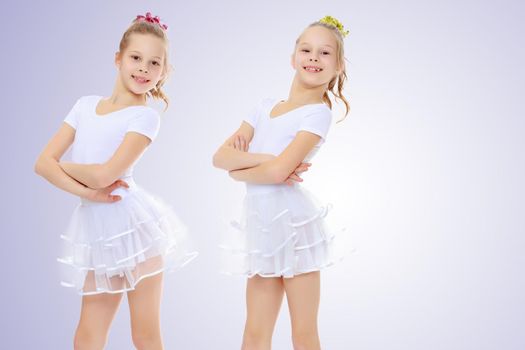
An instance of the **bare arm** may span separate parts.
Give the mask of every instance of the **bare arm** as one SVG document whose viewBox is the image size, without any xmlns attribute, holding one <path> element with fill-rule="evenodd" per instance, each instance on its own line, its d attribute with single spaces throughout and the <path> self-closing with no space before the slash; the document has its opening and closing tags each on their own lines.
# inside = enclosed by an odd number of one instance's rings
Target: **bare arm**
<svg viewBox="0 0 525 350">
<path fill-rule="evenodd" d="M 36 173 L 43 177 L 53 185 L 65 191 L 84 198 L 89 198 L 93 191 L 71 177 L 59 167 L 59 160 L 71 145 L 75 136 L 75 129 L 74 129 L 66 123 L 63 124 L 54 136 L 53 136 L 39 156 L 34 167 Z"/>
<path fill-rule="evenodd" d="M 91 188 L 98 189 L 106 187 L 118 180 L 127 169 L 139 158 L 151 141 L 148 137 L 136 132 L 128 132 L 119 147 L 108 161 L 102 164 L 80 164 L 65 162 L 60 163 L 61 168 L 71 177 Z"/>
<path fill-rule="evenodd" d="M 293 140 L 281 154 L 274 159 L 260 164 L 248 169 L 236 170 L 230 171 L 230 176 L 236 180 L 256 184 L 276 184 L 285 182 L 290 176 L 295 177 L 292 173 L 297 170 L 302 170 L 301 166 L 304 159 L 312 149 L 320 141 L 320 136 L 306 131 L 300 131 Z"/>
<path fill-rule="evenodd" d="M 246 122 L 243 121 L 238 130 L 221 145 L 214 155 L 213 158 L 213 164 L 214 166 L 228 171 L 253 167 L 272 159 L 276 157 L 275 156 L 268 154 L 246 152 L 253 137 L 254 130 L 252 126 Z"/>
</svg>

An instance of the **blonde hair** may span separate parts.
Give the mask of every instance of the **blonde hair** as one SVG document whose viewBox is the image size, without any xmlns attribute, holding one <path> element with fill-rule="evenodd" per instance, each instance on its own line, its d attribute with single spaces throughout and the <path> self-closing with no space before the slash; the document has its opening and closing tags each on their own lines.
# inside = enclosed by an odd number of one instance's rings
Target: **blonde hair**
<svg viewBox="0 0 525 350">
<path fill-rule="evenodd" d="M 329 108 L 332 109 L 332 102 L 329 96 L 328 92 L 332 93 L 336 100 L 338 99 L 342 101 L 345 106 L 345 112 L 344 117 L 346 117 L 350 111 L 350 105 L 348 101 L 342 93 L 347 78 L 345 62 L 343 37 L 339 29 L 333 25 L 319 21 L 318 21 L 309 25 L 307 29 L 312 27 L 319 26 L 326 28 L 332 32 L 335 36 L 337 45 L 336 49 L 337 63 L 338 67 L 341 67 L 341 72 L 332 79 L 329 83 L 327 89 L 324 93 L 323 98 L 323 102 L 328 105 Z M 299 44 L 300 37 L 296 40 L 296 44 Z M 335 89 L 337 85 L 337 91 Z"/>
<path fill-rule="evenodd" d="M 121 54 L 128 47 L 130 36 L 135 33 L 142 34 L 150 34 L 162 40 L 167 46 L 169 42 L 165 30 L 158 24 L 145 21 L 140 21 L 136 19 L 133 22 L 124 33 L 119 44 L 119 50 Z M 171 67 L 168 62 L 168 52 L 166 51 L 163 64 L 163 73 L 166 73 L 164 77 L 157 82 L 156 86 L 147 92 L 145 96 L 157 99 L 162 99 L 166 105 L 165 109 L 167 109 L 169 104 L 169 99 L 162 89 L 162 87 L 167 80 L 168 74 L 171 70 Z"/>
</svg>

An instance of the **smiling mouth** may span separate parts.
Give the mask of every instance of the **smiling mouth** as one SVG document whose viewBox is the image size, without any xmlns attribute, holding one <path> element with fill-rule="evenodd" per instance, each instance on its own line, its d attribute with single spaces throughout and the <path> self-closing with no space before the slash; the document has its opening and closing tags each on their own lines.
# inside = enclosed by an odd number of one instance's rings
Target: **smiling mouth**
<svg viewBox="0 0 525 350">
<path fill-rule="evenodd" d="M 145 78 L 133 75 L 130 76 L 138 83 L 143 84 L 150 82 L 150 80 Z"/>
<path fill-rule="evenodd" d="M 302 68 L 308 72 L 311 72 L 316 73 L 320 72 L 324 69 L 318 67 L 312 66 L 305 66 Z"/>
</svg>

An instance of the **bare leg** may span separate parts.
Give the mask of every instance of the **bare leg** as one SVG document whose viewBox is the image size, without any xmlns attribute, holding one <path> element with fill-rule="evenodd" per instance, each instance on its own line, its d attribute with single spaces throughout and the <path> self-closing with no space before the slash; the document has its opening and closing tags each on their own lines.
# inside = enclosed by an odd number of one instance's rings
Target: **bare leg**
<svg viewBox="0 0 525 350">
<path fill-rule="evenodd" d="M 318 312 L 320 297 L 320 271 L 309 273 L 298 275 L 292 278 L 284 279 L 284 287 L 286 292 L 292 326 L 292 335 L 294 350 L 321 350 L 317 324 Z"/>
<path fill-rule="evenodd" d="M 74 340 L 74 350 L 85 350 L 83 349 L 94 350 L 103 349 L 107 341 L 110 326 L 118 309 L 122 297 L 122 293 L 114 294 L 103 293 L 98 295 L 83 296 L 82 301 L 81 313 Z"/>
<path fill-rule="evenodd" d="M 138 283 L 135 290 L 128 292 L 128 301 L 130 310 L 132 337 L 135 347 L 140 350 L 162 350 L 163 346 L 160 325 L 160 306 L 163 282 L 163 274 L 161 273 L 144 279 Z"/>
<path fill-rule="evenodd" d="M 247 316 L 243 338 L 242 350 L 266 350 L 271 349 L 272 336 L 275 324 L 282 302 L 284 291 L 283 283 L 281 278 L 264 278 L 259 276 L 255 276 L 247 280 L 246 300 L 247 306 Z"/>
</svg>

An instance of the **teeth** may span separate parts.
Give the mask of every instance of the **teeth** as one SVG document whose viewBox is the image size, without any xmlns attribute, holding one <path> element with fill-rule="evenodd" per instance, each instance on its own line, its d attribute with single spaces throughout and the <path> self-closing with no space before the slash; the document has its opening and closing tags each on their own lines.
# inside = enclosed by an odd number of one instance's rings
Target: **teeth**
<svg viewBox="0 0 525 350">
<path fill-rule="evenodd" d="M 319 72 L 323 70 L 321 68 L 313 67 L 305 67 L 305 70 L 313 72 Z"/>
<path fill-rule="evenodd" d="M 145 82 L 149 82 L 149 80 L 132 75 L 132 78 L 136 80 L 137 81 L 144 83 Z"/>
</svg>

